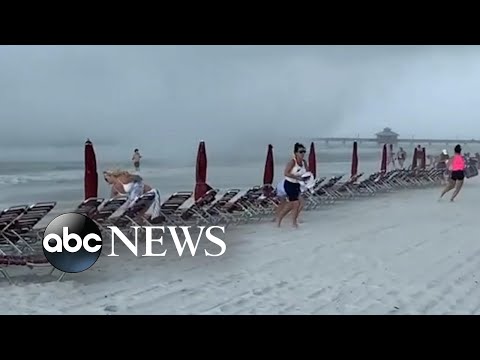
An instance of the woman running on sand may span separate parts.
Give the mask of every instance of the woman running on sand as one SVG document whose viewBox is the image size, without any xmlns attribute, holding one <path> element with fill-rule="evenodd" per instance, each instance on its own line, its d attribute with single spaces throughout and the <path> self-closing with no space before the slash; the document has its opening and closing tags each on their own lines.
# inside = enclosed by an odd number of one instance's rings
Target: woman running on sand
<svg viewBox="0 0 480 360">
<path fill-rule="evenodd" d="M 284 173 L 285 177 L 284 184 L 284 190 L 287 196 L 288 201 L 280 205 L 280 208 L 277 213 L 277 223 L 280 228 L 283 218 L 292 210 L 293 224 L 294 227 L 298 227 L 298 218 L 303 206 L 303 201 L 300 196 L 301 194 L 301 187 L 300 182 L 306 180 L 302 177 L 308 170 L 308 166 L 305 160 L 306 148 L 301 143 L 296 143 L 294 147 L 294 158 L 287 163 Z"/>
<path fill-rule="evenodd" d="M 451 198 L 451 202 L 453 202 L 459 193 L 462 188 L 464 183 L 466 163 L 464 158 L 461 153 L 462 149 L 460 145 L 456 145 L 454 149 L 455 154 L 449 162 L 451 173 L 450 177 L 449 182 L 446 187 L 441 194 L 440 199 L 442 199 L 445 194 L 454 189 L 455 190 Z"/>
</svg>

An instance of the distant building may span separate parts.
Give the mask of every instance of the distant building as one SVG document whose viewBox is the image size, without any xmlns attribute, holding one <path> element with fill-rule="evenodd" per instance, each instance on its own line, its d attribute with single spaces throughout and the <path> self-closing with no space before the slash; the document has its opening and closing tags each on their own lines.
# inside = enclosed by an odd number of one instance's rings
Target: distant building
<svg viewBox="0 0 480 360">
<path fill-rule="evenodd" d="M 394 144 L 394 145 L 398 143 L 398 139 L 399 135 L 391 130 L 391 129 L 387 127 L 388 128 L 384 128 L 384 130 L 376 134 L 377 142 L 379 144 Z"/>
</svg>

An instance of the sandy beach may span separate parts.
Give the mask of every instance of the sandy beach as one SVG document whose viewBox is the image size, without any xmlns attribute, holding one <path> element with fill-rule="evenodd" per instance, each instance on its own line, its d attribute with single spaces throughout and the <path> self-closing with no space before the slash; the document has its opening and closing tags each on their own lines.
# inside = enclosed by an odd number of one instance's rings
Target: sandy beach
<svg viewBox="0 0 480 360">
<path fill-rule="evenodd" d="M 448 199 L 437 201 L 440 188 L 420 189 L 380 195 L 374 198 L 335 204 L 316 211 L 304 213 L 301 228 L 294 231 L 287 220 L 281 230 L 267 222 L 237 227 L 227 231 L 227 253 L 221 258 L 192 257 L 136 258 L 125 251 L 120 258 L 103 257 L 87 272 L 68 276 L 60 284 L 45 276 L 34 276 L 32 271 L 21 269 L 12 272 L 16 277 L 17 285 L 11 285 L 0 279 L 0 313 L 7 314 L 285 314 L 480 314 L 480 244 L 477 238 L 476 206 L 480 201 L 480 179 L 475 177 L 467 182 L 456 203 L 450 203 Z"/>
</svg>

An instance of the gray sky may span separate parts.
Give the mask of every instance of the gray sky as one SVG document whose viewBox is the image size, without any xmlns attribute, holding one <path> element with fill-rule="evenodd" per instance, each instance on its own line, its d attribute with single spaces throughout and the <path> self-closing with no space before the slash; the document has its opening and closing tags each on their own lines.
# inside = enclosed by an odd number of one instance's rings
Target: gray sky
<svg viewBox="0 0 480 360">
<path fill-rule="evenodd" d="M 476 46 L 0 46 L 0 141 L 3 146 L 28 147 L 46 143 L 61 146 L 80 146 L 88 136 L 96 143 L 128 148 L 139 147 L 145 151 L 173 155 L 185 148 L 190 152 L 201 138 L 207 140 L 209 148 L 228 152 L 250 143 L 275 143 L 276 139 L 300 136 L 368 136 L 389 125 L 403 137 L 457 137 L 480 138 L 480 48 Z"/>
</svg>

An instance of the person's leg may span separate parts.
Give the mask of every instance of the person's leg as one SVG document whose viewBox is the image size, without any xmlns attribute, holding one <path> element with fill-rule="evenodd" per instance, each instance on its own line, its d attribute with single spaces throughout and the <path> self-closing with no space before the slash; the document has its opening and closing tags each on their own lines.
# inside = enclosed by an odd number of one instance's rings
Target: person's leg
<svg viewBox="0 0 480 360">
<path fill-rule="evenodd" d="M 292 215 L 293 221 L 292 225 L 295 227 L 298 227 L 298 218 L 300 211 L 300 205 L 301 207 L 300 200 L 298 200 L 293 202 L 292 211 Z"/>
<path fill-rule="evenodd" d="M 443 198 L 444 195 L 450 191 L 455 187 L 455 181 L 451 179 L 450 178 L 447 185 L 444 189 L 441 194 L 440 199 Z"/>
<path fill-rule="evenodd" d="M 452 203 L 453 202 L 461 190 L 463 186 L 464 182 L 464 180 L 457 180 L 455 184 L 455 190 L 451 198 Z"/>
<path fill-rule="evenodd" d="M 303 208 L 301 196 L 301 189 L 299 184 L 295 184 L 294 189 L 293 187 L 294 193 L 294 198 L 292 199 L 294 203 L 292 207 L 292 220 L 293 220 L 292 224 L 294 227 L 298 227 L 298 219 L 301 208 Z"/>
<path fill-rule="evenodd" d="M 279 210 L 277 220 L 277 225 L 280 227 L 283 220 L 288 213 L 295 207 L 298 202 L 297 184 L 292 183 L 288 181 L 284 181 L 284 190 L 287 196 L 288 202 L 283 206 L 281 210 Z"/>
<path fill-rule="evenodd" d="M 296 201 L 288 201 L 281 210 L 278 215 L 277 222 L 278 227 L 280 227 L 283 220 L 288 213 L 293 209 L 296 204 L 298 204 L 298 200 Z"/>
<path fill-rule="evenodd" d="M 279 197 L 279 204 L 278 204 L 276 209 L 275 210 L 275 216 L 272 221 L 278 221 L 280 213 L 282 212 L 287 202 L 287 200 L 285 197 L 281 197 L 280 199 Z"/>
</svg>

